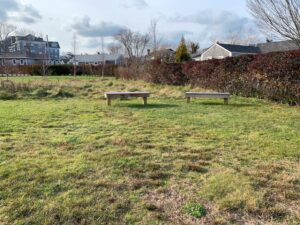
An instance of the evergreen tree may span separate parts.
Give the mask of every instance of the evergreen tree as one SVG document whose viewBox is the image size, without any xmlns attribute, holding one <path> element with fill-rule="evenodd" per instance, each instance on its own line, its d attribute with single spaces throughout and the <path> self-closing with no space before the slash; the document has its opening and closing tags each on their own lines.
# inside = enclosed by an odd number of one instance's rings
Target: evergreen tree
<svg viewBox="0 0 300 225">
<path fill-rule="evenodd" d="M 191 58 L 190 53 L 189 55 L 188 50 L 184 37 L 182 37 L 179 45 L 176 51 L 176 62 L 180 63 L 183 62 L 190 60 Z"/>
</svg>

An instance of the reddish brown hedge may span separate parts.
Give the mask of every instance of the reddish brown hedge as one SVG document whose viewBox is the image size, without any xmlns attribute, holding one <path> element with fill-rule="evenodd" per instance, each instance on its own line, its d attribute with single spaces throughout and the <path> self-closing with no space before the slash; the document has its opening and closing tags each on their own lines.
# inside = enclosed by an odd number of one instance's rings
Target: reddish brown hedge
<svg viewBox="0 0 300 225">
<path fill-rule="evenodd" d="M 183 64 L 168 64 L 160 62 L 151 62 L 140 76 L 142 78 L 153 83 L 157 83 L 179 85 L 184 85 L 188 84 L 218 91 L 226 91 L 230 93 L 247 97 L 255 97 L 268 99 L 285 103 L 300 105 L 300 51 L 293 51 L 291 52 L 274 53 L 258 55 L 251 55 L 222 59 L 224 60 L 211 60 L 200 62 L 190 62 Z M 130 73 L 127 70 L 127 75 Z"/>
</svg>

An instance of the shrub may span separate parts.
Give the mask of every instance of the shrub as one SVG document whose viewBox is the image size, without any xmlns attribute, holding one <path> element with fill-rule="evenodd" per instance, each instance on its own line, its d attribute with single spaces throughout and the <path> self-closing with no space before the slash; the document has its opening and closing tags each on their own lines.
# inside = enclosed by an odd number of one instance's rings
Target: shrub
<svg viewBox="0 0 300 225">
<path fill-rule="evenodd" d="M 201 218 L 205 216 L 206 216 L 207 212 L 206 208 L 202 205 L 194 203 L 190 203 L 186 204 L 183 208 L 183 210 L 186 214 L 187 213 L 196 218 Z"/>
<path fill-rule="evenodd" d="M 58 76 L 64 75 L 68 75 L 72 74 L 73 68 L 73 66 L 69 65 L 54 65 L 49 67 L 49 73 L 52 75 L 60 75 Z"/>
<path fill-rule="evenodd" d="M 15 93 L 11 93 L 7 91 L 3 90 L 0 90 L 0 100 L 12 100 L 17 98 L 15 97 L 17 97 Z"/>
<path fill-rule="evenodd" d="M 27 74 L 33 76 L 42 76 L 43 74 L 43 66 L 41 65 L 28 65 L 26 66 L 9 66 L 6 68 L 8 73 L 11 74 Z M 74 70 L 74 69 L 73 65 L 51 65 L 46 67 L 46 72 L 48 76 L 57 75 L 59 76 L 64 75 L 72 75 Z M 78 66 L 77 67 L 77 75 L 94 75 L 94 76 L 98 75 L 98 76 L 102 74 L 102 65 L 80 65 Z M 104 75 L 109 76 L 116 76 L 118 67 L 117 65 L 113 65 L 107 64 L 104 68 Z M 0 74 L 3 73 L 4 75 L 4 68 L 0 66 Z"/>
<path fill-rule="evenodd" d="M 55 98 L 70 98 L 74 97 L 74 94 L 71 93 L 67 91 L 60 88 L 52 97 Z"/>
<path fill-rule="evenodd" d="M 160 84 L 177 85 L 183 85 L 187 83 L 187 80 L 185 75 L 182 71 L 181 64 L 177 63 L 172 64 L 168 64 L 158 61 L 153 61 L 155 62 L 148 63 L 146 67 L 145 68 L 144 79 L 149 82 Z"/>
<path fill-rule="evenodd" d="M 48 91 L 43 88 L 39 88 L 35 90 L 32 92 L 32 95 L 37 98 L 41 98 L 46 97 L 49 95 Z"/>
<path fill-rule="evenodd" d="M 187 47 L 184 37 L 182 37 L 179 45 L 176 51 L 176 57 L 175 55 L 176 61 L 177 62 L 184 62 L 190 60 L 191 58 L 190 53 L 189 55 Z"/>
<path fill-rule="evenodd" d="M 149 62 L 143 74 L 143 79 L 154 83 L 180 85 L 191 84 L 189 85 L 213 90 L 225 92 L 246 97 L 257 97 L 276 101 L 293 105 L 300 105 L 300 51 L 293 51 L 291 52 L 286 52 L 257 55 L 250 55 L 228 58 L 220 60 L 211 60 L 200 62 L 189 62 L 182 64 L 168 64 L 161 62 Z"/>
</svg>

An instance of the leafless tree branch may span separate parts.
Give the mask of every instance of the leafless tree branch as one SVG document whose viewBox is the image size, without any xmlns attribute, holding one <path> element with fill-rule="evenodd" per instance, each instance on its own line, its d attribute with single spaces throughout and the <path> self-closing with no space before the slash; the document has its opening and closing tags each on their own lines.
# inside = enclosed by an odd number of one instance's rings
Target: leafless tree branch
<svg viewBox="0 0 300 225">
<path fill-rule="evenodd" d="M 300 0 L 248 0 L 248 7 L 251 13 L 256 20 L 258 24 L 262 31 L 266 33 L 270 32 L 275 34 L 276 36 L 295 41 L 296 44 L 300 46 Z"/>
</svg>

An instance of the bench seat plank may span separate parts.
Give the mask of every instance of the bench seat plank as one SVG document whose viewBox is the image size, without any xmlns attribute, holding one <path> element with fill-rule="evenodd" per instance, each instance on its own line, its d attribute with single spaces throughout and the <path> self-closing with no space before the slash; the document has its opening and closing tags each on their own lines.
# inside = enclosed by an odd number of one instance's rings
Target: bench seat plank
<svg viewBox="0 0 300 225">
<path fill-rule="evenodd" d="M 224 99 L 224 103 L 227 104 L 230 97 L 231 96 L 230 93 L 219 93 L 199 92 L 186 92 L 186 94 L 187 102 L 190 103 L 192 97 L 193 98 L 213 98 Z"/>
<path fill-rule="evenodd" d="M 112 98 L 129 97 L 150 97 L 150 93 L 148 92 L 107 92 L 109 93 L 105 93 L 105 97 L 108 98 L 108 97 Z"/>
<path fill-rule="evenodd" d="M 192 97 L 207 98 L 228 98 L 230 97 L 230 93 L 209 93 L 193 92 L 187 92 L 186 95 L 188 97 Z"/>
<path fill-rule="evenodd" d="M 144 104 L 145 105 L 147 105 L 147 98 L 150 97 L 150 93 L 148 92 L 107 92 L 106 94 L 105 92 L 105 97 L 107 100 L 107 104 L 110 105 L 111 105 L 111 101 L 112 99 L 123 98 L 130 98 L 134 97 L 135 98 L 139 98 L 139 97 L 143 98 Z"/>
</svg>

